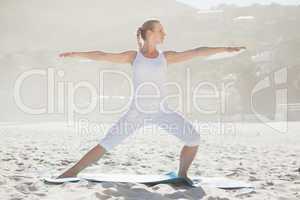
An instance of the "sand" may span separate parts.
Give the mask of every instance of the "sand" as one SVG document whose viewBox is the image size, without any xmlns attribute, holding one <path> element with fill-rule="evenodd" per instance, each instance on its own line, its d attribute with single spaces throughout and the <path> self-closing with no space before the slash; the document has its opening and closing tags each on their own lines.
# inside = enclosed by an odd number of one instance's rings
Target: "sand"
<svg viewBox="0 0 300 200">
<path fill-rule="evenodd" d="M 0 152 L 1 157 L 0 172 L 0 195 L 2 199 L 148 199 L 240 199 L 300 199 L 300 175 L 299 171 L 300 163 L 300 140 L 297 136 L 300 126 L 299 122 L 289 122 L 288 133 L 279 133 L 262 124 L 256 123 L 234 123 L 235 131 L 226 131 L 221 134 L 202 131 L 202 138 L 198 154 L 189 171 L 189 175 L 214 176 L 222 176 L 248 182 L 256 186 L 254 191 L 245 189 L 239 190 L 225 190 L 207 187 L 187 188 L 183 186 L 175 186 L 163 184 L 149 187 L 142 184 L 122 183 L 94 183 L 83 181 L 76 183 L 67 183 L 60 185 L 48 185 L 43 183 L 42 178 L 52 174 L 58 174 L 72 165 L 85 153 L 104 135 L 96 132 L 84 133 L 75 128 L 61 123 L 54 122 L 50 123 L 30 124 L 2 124 L 0 128 L 1 139 Z M 169 134 L 155 133 L 155 137 L 149 132 L 141 130 L 128 137 L 124 142 L 108 153 L 96 163 L 82 171 L 90 173 L 104 172 L 115 173 L 134 173 L 138 174 L 157 173 L 163 173 L 177 169 L 180 149 L 182 143 L 175 137 Z"/>
</svg>

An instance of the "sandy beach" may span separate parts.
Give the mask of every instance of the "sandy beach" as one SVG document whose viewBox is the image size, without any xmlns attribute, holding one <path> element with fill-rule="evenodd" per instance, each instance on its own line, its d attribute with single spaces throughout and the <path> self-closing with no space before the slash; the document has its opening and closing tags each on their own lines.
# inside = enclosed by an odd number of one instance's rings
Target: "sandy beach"
<svg viewBox="0 0 300 200">
<path fill-rule="evenodd" d="M 248 182 L 255 186 L 255 190 L 250 192 L 246 189 L 234 190 L 225 190 L 207 187 L 188 188 L 184 186 L 176 188 L 170 185 L 162 184 L 150 187 L 141 184 L 123 183 L 94 183 L 83 181 L 76 183 L 65 183 L 61 185 L 48 185 L 43 183 L 42 178 L 51 174 L 57 174 L 69 167 L 75 162 L 102 137 L 101 133 L 91 132 L 88 135 L 62 123 L 40 123 L 42 124 L 18 125 L 7 124 L 0 127 L 1 140 L 0 151 L 1 163 L 0 167 L 1 177 L 0 182 L 1 186 L 0 195 L 2 199 L 88 199 L 207 199 L 211 200 L 218 199 L 278 199 L 295 200 L 300 198 L 300 175 L 299 171 L 300 163 L 300 140 L 297 136 L 300 124 L 290 122 L 288 133 L 279 133 L 259 123 L 234 123 L 235 131 L 225 132 L 221 134 L 202 132 L 202 139 L 197 156 L 190 170 L 190 176 L 197 175 L 214 177 L 219 176 L 231 178 Z M 177 169 L 178 165 L 179 150 L 182 144 L 177 138 L 171 135 L 162 133 L 155 136 L 146 132 L 140 131 L 131 136 L 95 164 L 87 168 L 82 172 L 95 173 L 131 173 L 136 174 L 165 173 Z"/>
</svg>

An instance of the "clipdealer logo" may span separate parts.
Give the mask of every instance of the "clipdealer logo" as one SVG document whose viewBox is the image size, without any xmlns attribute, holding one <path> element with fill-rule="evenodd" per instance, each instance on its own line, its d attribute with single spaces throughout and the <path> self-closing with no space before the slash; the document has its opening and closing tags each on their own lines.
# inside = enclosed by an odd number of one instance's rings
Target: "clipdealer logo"
<svg viewBox="0 0 300 200">
<path fill-rule="evenodd" d="M 287 132 L 288 128 L 288 100 L 287 77 L 287 68 L 285 67 L 272 72 L 267 76 L 256 84 L 251 93 L 251 108 L 256 117 L 264 124 L 276 131 L 283 133 Z M 255 105 L 254 97 L 256 93 L 262 92 L 267 89 L 271 89 L 274 93 L 273 95 L 275 107 L 273 120 L 269 118 L 264 114 L 260 113 L 257 109 Z"/>
</svg>

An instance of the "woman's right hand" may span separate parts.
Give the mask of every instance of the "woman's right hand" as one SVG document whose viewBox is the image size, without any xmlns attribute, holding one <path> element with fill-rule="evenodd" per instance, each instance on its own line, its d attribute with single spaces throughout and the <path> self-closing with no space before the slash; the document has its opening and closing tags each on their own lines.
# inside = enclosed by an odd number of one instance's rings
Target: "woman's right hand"
<svg viewBox="0 0 300 200">
<path fill-rule="evenodd" d="M 78 54 L 75 52 L 66 52 L 59 54 L 59 57 L 74 57 Z"/>
</svg>

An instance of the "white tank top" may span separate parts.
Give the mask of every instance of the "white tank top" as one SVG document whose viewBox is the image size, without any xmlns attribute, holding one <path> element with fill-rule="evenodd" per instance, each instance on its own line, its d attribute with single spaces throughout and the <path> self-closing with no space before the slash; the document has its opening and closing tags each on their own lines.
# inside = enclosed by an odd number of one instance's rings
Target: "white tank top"
<svg viewBox="0 0 300 200">
<path fill-rule="evenodd" d="M 155 58 L 150 58 L 146 57 L 139 51 L 137 51 L 136 57 L 132 64 L 133 66 L 133 73 L 134 95 L 134 100 L 139 99 L 139 105 L 150 106 L 152 109 L 154 105 L 158 105 L 161 101 L 167 94 L 167 90 L 166 86 L 167 78 L 166 74 L 167 70 L 167 63 L 164 55 L 162 51 L 158 49 L 159 55 Z M 146 95 L 150 95 L 150 97 L 146 97 Z"/>
</svg>

